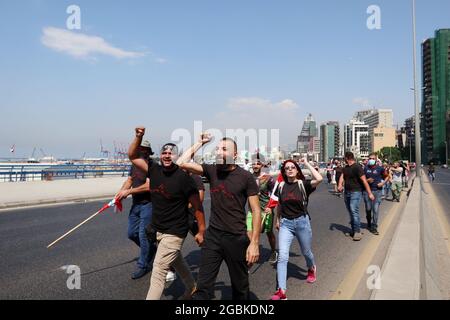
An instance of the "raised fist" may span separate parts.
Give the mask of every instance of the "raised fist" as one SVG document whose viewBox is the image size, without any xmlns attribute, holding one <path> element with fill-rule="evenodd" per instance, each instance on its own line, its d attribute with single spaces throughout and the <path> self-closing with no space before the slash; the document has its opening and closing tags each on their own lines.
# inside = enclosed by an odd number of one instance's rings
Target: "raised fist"
<svg viewBox="0 0 450 320">
<path fill-rule="evenodd" d="M 145 134 L 145 127 L 137 127 L 136 129 L 135 127 L 136 137 L 139 138 L 140 138 L 144 136 Z"/>
<path fill-rule="evenodd" d="M 212 139 L 212 137 L 210 133 L 202 133 L 200 137 L 199 142 L 202 142 L 200 143 L 205 144 L 211 141 Z"/>
</svg>

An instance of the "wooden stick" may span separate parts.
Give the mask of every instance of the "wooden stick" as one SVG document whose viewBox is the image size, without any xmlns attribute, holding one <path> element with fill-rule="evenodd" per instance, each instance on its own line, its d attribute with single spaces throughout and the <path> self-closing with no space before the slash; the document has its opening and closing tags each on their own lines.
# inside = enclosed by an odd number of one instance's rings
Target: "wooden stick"
<svg viewBox="0 0 450 320">
<path fill-rule="evenodd" d="M 266 218 L 268 214 L 266 212 L 263 216 L 263 218 L 261 222 L 261 229 L 262 229 Z"/>
<path fill-rule="evenodd" d="M 103 211 L 104 210 L 100 210 L 98 211 L 82 222 L 63 235 L 47 246 L 47 248 L 49 248 L 64 238 L 77 229 L 90 220 Z"/>
</svg>

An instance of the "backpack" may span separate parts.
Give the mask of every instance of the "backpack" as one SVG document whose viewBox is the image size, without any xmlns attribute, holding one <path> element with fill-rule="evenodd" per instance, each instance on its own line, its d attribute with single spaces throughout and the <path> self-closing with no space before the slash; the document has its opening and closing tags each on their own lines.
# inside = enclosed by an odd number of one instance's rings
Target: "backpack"
<svg viewBox="0 0 450 320">
<path fill-rule="evenodd" d="M 311 221 L 311 217 L 309 214 L 308 209 L 307 211 L 308 201 L 309 199 L 305 188 L 302 180 L 297 180 L 298 185 L 301 193 L 302 195 L 302 204 L 305 209 L 305 211 Z M 279 195 L 281 198 L 282 191 L 285 184 L 285 181 L 281 181 L 279 185 Z"/>
</svg>

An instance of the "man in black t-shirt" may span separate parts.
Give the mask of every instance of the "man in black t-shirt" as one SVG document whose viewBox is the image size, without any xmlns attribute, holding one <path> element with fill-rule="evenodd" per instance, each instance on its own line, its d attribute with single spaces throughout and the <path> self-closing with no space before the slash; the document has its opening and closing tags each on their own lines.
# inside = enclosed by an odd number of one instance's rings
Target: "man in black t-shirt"
<svg viewBox="0 0 450 320">
<path fill-rule="evenodd" d="M 140 247 L 140 253 L 137 265 L 137 271 L 132 274 L 132 279 L 139 279 L 149 272 L 150 268 L 150 262 L 156 251 L 156 246 L 154 242 L 148 240 L 146 233 L 146 227 L 150 224 L 152 217 L 152 207 L 151 196 L 149 192 L 149 186 L 146 173 L 132 164 L 128 178 L 124 183 L 116 196 L 119 200 L 125 199 L 131 194 L 133 201 L 128 220 L 128 238 Z M 149 158 L 153 153 L 149 141 L 144 141 L 139 148 L 139 157 L 145 161 L 149 162 Z"/>
<path fill-rule="evenodd" d="M 160 153 L 160 164 L 153 162 L 147 163 L 138 157 L 137 150 L 145 133 L 145 128 L 139 127 L 136 131 L 136 137 L 129 148 L 129 157 L 134 165 L 147 173 L 153 205 L 153 213 L 151 227 L 156 234 L 156 239 L 158 246 L 153 265 L 150 287 L 147 296 L 147 300 L 159 300 L 164 289 L 167 274 L 171 265 L 180 276 L 186 288 L 183 298 L 189 298 L 196 288 L 194 279 L 181 253 L 181 249 L 188 232 L 188 204 L 192 203 L 199 226 L 198 234 L 194 236 L 196 241 L 201 247 L 203 243 L 203 237 L 205 230 L 205 222 L 203 208 L 200 201 L 197 186 L 192 178 L 174 163 L 178 155 L 176 145 L 170 143 L 163 146 Z"/>
<path fill-rule="evenodd" d="M 353 237 L 353 241 L 360 241 L 361 239 L 359 207 L 362 197 L 362 191 L 366 189 L 369 199 L 373 201 L 375 198 L 371 190 L 364 173 L 363 167 L 356 162 L 353 152 L 345 152 L 345 160 L 347 165 L 344 169 L 339 181 L 338 191 L 342 192 L 345 186 L 344 201 L 350 217 L 352 231 L 349 235 Z"/>
<path fill-rule="evenodd" d="M 197 291 L 192 298 L 199 300 L 206 300 L 211 298 L 210 293 L 213 287 L 221 265 L 224 260 L 227 264 L 232 286 L 232 300 L 249 300 L 249 293 L 248 266 L 256 262 L 259 257 L 259 240 L 261 224 L 261 219 L 257 184 L 251 173 L 234 164 L 237 157 L 237 146 L 233 139 L 224 138 L 218 143 L 216 161 L 215 165 L 188 163 L 184 163 L 179 166 L 184 169 L 196 174 L 203 175 L 210 181 L 211 207 L 211 214 L 209 226 L 205 236 L 205 242 L 201 252 L 201 259 L 198 277 Z M 184 153 L 182 157 L 183 162 L 188 161 L 202 145 L 210 141 L 211 137 L 207 135 L 202 135 L 201 140 Z M 253 216 L 253 233 L 251 241 L 247 236 L 245 207 L 248 200 Z"/>
</svg>

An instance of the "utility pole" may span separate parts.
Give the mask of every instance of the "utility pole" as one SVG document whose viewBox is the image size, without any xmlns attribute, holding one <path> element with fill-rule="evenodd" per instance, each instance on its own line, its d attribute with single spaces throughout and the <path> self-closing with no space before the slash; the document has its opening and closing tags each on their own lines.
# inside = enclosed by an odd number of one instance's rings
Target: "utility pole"
<svg viewBox="0 0 450 320">
<path fill-rule="evenodd" d="M 413 61 L 414 73 L 413 71 L 414 77 L 414 92 L 415 114 L 415 141 L 416 149 L 415 147 L 416 159 L 416 177 L 421 178 L 421 143 L 420 120 L 419 99 L 418 95 L 417 74 L 416 63 L 417 65 L 416 42 L 417 44 L 416 35 L 416 1 L 412 0 L 413 37 Z"/>
</svg>

